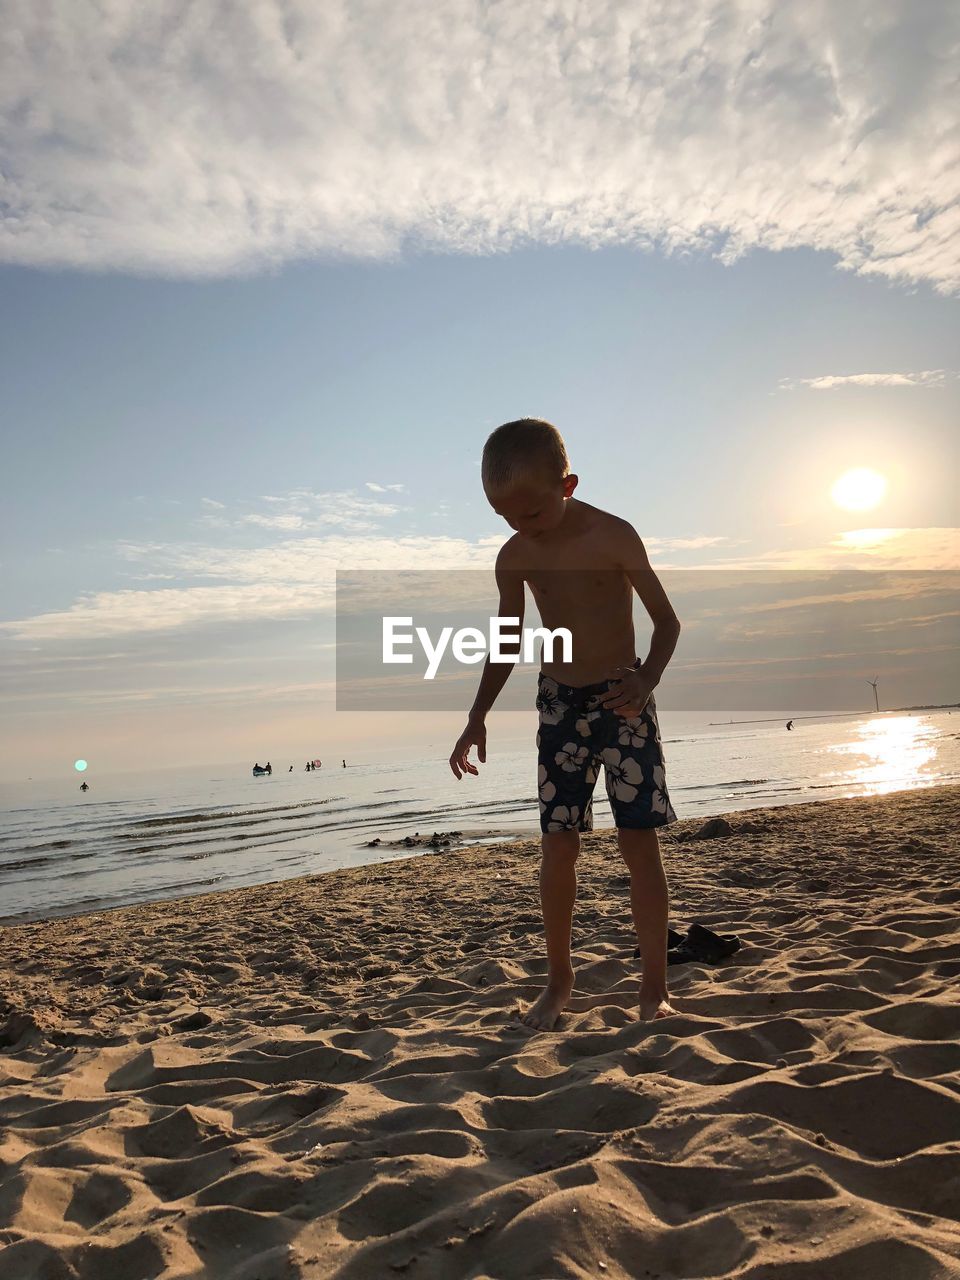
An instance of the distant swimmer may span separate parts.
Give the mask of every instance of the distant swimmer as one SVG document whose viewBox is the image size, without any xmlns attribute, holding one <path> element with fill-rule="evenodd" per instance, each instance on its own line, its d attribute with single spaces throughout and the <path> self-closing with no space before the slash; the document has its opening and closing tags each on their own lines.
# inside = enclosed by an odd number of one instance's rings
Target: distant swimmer
<svg viewBox="0 0 960 1280">
<path fill-rule="evenodd" d="M 87 791 L 89 788 L 87 783 L 83 782 L 80 787 L 80 790 L 83 792 Z"/>
<path fill-rule="evenodd" d="M 786 724 L 786 729 L 788 730 L 792 730 L 793 728 L 793 721 L 791 718 Z"/>
<path fill-rule="evenodd" d="M 345 759 L 342 759 L 342 767 L 345 768 L 347 767 Z"/>
<path fill-rule="evenodd" d="M 291 772 L 294 770 L 294 766 L 291 764 L 288 771 Z"/>
</svg>

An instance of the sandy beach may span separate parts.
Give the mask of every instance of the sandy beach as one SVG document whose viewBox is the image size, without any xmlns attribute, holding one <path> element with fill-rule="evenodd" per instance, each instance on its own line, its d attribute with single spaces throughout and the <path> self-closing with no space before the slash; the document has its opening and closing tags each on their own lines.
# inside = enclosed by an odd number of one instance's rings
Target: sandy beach
<svg viewBox="0 0 960 1280">
<path fill-rule="evenodd" d="M 427 854 L 399 862 L 0 930 L 0 1275 L 6 1280 L 140 1280 L 147 1277 L 288 1280 L 292 1277 L 557 1278 L 788 1277 L 792 1280 L 915 1280 L 960 1274 L 960 851 L 960 786 L 729 814 L 730 835 L 697 839 L 703 819 L 680 822 L 662 834 L 674 929 L 696 921 L 742 939 L 740 952 L 718 965 L 684 964 L 669 969 L 677 1017 L 643 1024 L 633 1014 L 638 978 L 626 872 L 610 831 L 584 837 L 574 935 L 576 991 L 556 1030 L 536 1033 L 511 1017 L 537 997 L 545 971 L 538 898 L 539 840 Z"/>
</svg>

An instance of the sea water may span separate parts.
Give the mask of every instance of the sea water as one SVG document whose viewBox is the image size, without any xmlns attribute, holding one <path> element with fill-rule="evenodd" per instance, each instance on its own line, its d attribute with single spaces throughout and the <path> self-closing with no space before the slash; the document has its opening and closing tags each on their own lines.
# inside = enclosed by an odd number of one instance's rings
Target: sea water
<svg viewBox="0 0 960 1280">
<path fill-rule="evenodd" d="M 288 773 L 289 761 L 276 761 L 272 776 L 252 778 L 252 761 L 141 773 L 89 774 L 90 791 L 80 793 L 80 775 L 0 786 L 0 921 L 8 923 L 249 885 L 423 854 L 423 848 L 388 845 L 407 836 L 460 831 L 436 856 L 455 857 L 464 843 L 539 835 L 534 726 L 529 741 L 488 745 L 488 760 L 478 775 L 456 780 L 439 748 L 414 760 L 383 759 L 305 772 L 301 761 Z M 680 819 L 834 797 L 865 796 L 960 781 L 960 711 L 931 711 L 795 720 L 791 731 L 772 713 L 667 712 L 659 710 L 670 798 Z M 613 826 L 601 773 L 594 799 L 595 830 Z"/>
</svg>

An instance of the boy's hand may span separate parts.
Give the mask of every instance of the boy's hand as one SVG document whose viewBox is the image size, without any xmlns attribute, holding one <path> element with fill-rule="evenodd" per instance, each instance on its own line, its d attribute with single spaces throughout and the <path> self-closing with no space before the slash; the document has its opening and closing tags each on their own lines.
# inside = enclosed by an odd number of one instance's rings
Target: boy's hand
<svg viewBox="0 0 960 1280">
<path fill-rule="evenodd" d="M 653 691 L 654 685 L 643 672 L 642 668 L 628 667 L 618 667 L 608 679 L 616 679 L 618 683 L 600 697 L 600 703 L 625 718 L 635 718 L 641 715 Z"/>
<path fill-rule="evenodd" d="M 484 721 L 471 719 L 458 740 L 449 759 L 450 767 L 458 780 L 464 772 L 478 775 L 479 771 L 468 758 L 471 746 L 477 746 L 477 755 L 479 763 L 485 763 L 486 759 L 485 751 L 486 733 Z"/>
</svg>

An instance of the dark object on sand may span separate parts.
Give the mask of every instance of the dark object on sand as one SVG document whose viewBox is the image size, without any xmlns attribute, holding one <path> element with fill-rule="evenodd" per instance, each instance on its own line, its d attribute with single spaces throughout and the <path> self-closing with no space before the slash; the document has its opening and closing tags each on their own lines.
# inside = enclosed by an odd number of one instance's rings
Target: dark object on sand
<svg viewBox="0 0 960 1280">
<path fill-rule="evenodd" d="M 668 965 L 691 962 L 704 963 L 714 965 L 734 954 L 742 946 L 739 937 L 735 935 L 720 935 L 706 927 L 698 924 L 692 924 L 688 929 L 686 938 L 673 929 L 668 929 L 668 946 L 667 961 Z M 634 958 L 639 957 L 641 953 L 638 945 L 634 952 Z"/>
<path fill-rule="evenodd" d="M 706 927 L 698 924 L 692 924 L 688 929 L 686 941 L 677 948 L 678 952 L 685 947 L 692 951 L 694 959 L 710 964 L 715 964 L 737 952 L 742 945 L 737 935 L 720 935 Z"/>
<path fill-rule="evenodd" d="M 419 832 L 415 832 L 413 836 L 407 836 L 397 840 L 387 842 L 395 846 L 413 847 L 417 846 L 435 851 L 451 846 L 452 839 L 462 836 L 462 831 L 439 832 L 434 831 L 430 838 L 420 836 Z"/>
<path fill-rule="evenodd" d="M 705 822 L 698 831 L 694 834 L 694 839 L 706 839 L 729 835 L 734 832 L 729 822 L 722 818 L 712 818 Z"/>
<path fill-rule="evenodd" d="M 685 936 L 672 928 L 668 928 L 667 942 L 668 948 L 668 953 L 680 945 L 685 940 Z M 641 953 L 639 945 L 634 949 L 634 957 L 640 957 Z"/>
</svg>

